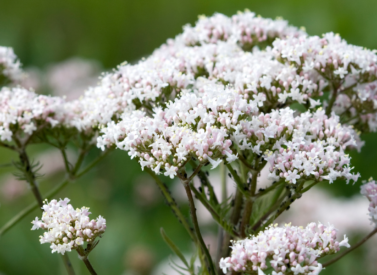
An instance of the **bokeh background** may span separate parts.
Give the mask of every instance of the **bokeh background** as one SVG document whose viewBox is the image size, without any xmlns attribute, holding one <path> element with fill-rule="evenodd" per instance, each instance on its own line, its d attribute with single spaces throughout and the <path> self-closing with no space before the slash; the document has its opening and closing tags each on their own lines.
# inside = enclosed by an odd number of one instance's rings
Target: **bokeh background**
<svg viewBox="0 0 377 275">
<path fill-rule="evenodd" d="M 273 18 L 280 16 L 296 26 L 304 26 L 310 35 L 319 35 L 331 31 L 339 34 L 350 43 L 377 50 L 377 0 L 265 0 L 261 1 L 247 0 L 106 0 L 0 0 L 0 45 L 13 47 L 30 76 L 27 84 L 42 93 L 70 94 L 67 97 L 78 97 L 88 85 L 95 85 L 99 72 L 111 70 L 123 61 L 134 62 L 150 53 L 157 47 L 182 31 L 182 26 L 188 23 L 193 24 L 201 14 L 209 15 L 218 12 L 230 15 L 247 8 L 265 17 Z M 115 151 L 89 174 L 66 188 L 57 197 L 70 197 L 74 207 L 89 206 L 94 216 L 102 215 L 107 219 L 108 229 L 99 245 L 91 254 L 90 258 L 98 274 L 177 274 L 168 270 L 169 249 L 158 234 L 161 226 L 184 252 L 190 253 L 192 248 L 184 231 L 164 202 L 157 188 L 146 174 L 142 173 L 137 163 L 131 161 L 125 152 Z M 310 216 L 323 222 L 333 222 L 343 232 L 348 231 L 352 243 L 359 239 L 371 229 L 367 217 L 367 202 L 363 202 L 358 196 L 361 180 L 356 185 L 347 185 L 343 182 L 319 187 L 314 196 L 304 196 L 304 203 L 300 206 L 301 214 L 295 207 L 282 219 L 306 222 L 304 218 Z M 41 214 L 36 210 L 0 239 L 0 274 L 66 274 L 60 258 L 50 253 L 49 245 L 39 245 L 38 237 L 41 232 L 31 231 L 30 221 Z M 0 167 L 0 227 L 34 200 L 25 183 L 14 180 L 12 167 Z M 377 236 L 369 245 L 365 245 L 335 265 L 330 267 L 321 274 L 353 274 L 377 275 L 376 252 Z M 44 146 L 34 146 L 30 151 L 34 158 L 45 164 L 44 173 L 40 186 L 43 194 L 64 179 L 63 166 L 58 152 Z M 353 164 L 364 180 L 370 177 L 377 178 L 377 134 L 364 134 L 363 139 L 367 142 L 360 153 L 352 152 Z M 217 226 L 206 222 L 203 226 L 204 235 L 209 242 L 213 241 Z M 17 158 L 16 154 L 0 149 L 0 164 L 6 164 Z M 71 258 L 77 274 L 88 274 L 83 265 L 72 252 Z M 178 192 L 177 183 L 164 179 L 170 187 Z M 182 209 L 188 215 L 186 206 L 181 202 Z M 72 151 L 70 157 L 75 158 L 76 152 Z M 93 150 L 92 155 L 98 154 L 98 150 Z"/>
</svg>

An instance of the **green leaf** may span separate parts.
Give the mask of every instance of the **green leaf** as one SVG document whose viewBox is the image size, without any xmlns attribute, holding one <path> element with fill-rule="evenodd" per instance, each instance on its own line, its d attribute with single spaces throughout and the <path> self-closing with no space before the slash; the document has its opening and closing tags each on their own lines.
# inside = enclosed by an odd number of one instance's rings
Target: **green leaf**
<svg viewBox="0 0 377 275">
<path fill-rule="evenodd" d="M 170 247 L 170 248 L 181 260 L 188 269 L 190 269 L 190 267 L 188 263 L 184 257 L 182 253 L 178 248 L 166 234 L 163 228 L 161 226 L 160 231 L 161 235 L 166 244 Z"/>
</svg>

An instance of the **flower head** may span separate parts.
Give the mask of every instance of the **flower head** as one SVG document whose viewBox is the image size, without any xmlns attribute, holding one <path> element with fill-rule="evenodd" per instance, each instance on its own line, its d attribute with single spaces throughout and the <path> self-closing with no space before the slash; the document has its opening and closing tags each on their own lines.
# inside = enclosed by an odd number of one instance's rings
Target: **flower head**
<svg viewBox="0 0 377 275">
<path fill-rule="evenodd" d="M 274 270 L 271 274 L 308 274 L 312 275 L 317 274 L 322 270 L 322 265 L 316 261 L 321 256 L 337 253 L 340 246 L 349 246 L 347 237 L 340 243 L 336 240 L 337 230 L 331 225 L 326 226 L 320 223 L 309 223 L 306 228 L 293 226 L 289 224 L 279 228 L 277 225 L 272 225 L 256 236 L 251 236 L 250 238 L 233 242 L 231 256 L 220 260 L 220 266 L 225 274 L 229 270 L 233 270 L 237 272 L 242 272 L 264 274 L 263 270 L 271 266 Z"/>
<path fill-rule="evenodd" d="M 41 220 L 35 219 L 32 223 L 33 225 L 32 230 L 43 229 L 47 231 L 40 238 L 40 243 L 51 243 L 52 254 L 55 252 L 63 254 L 84 244 L 84 242 L 93 243 L 97 237 L 101 236 L 106 231 L 106 220 L 100 216 L 95 220 L 89 220 L 89 208 L 84 207 L 75 210 L 70 203 L 68 197 L 63 200 L 53 200 L 49 202 L 46 201 L 42 208 L 43 210 L 43 214 Z"/>
</svg>

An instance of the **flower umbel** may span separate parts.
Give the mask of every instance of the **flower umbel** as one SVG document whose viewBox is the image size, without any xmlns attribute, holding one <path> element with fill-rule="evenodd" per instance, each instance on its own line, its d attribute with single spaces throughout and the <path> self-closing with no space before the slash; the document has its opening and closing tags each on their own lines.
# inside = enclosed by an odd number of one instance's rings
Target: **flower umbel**
<svg viewBox="0 0 377 275">
<path fill-rule="evenodd" d="M 265 274 L 261 271 L 271 266 L 274 270 L 272 274 L 308 274 L 313 275 L 318 274 L 322 269 L 322 265 L 316 261 L 321 256 L 329 255 L 338 252 L 340 246 L 344 246 L 349 247 L 348 238 L 344 236 L 344 240 L 340 242 L 336 241 L 337 230 L 331 225 L 326 226 L 320 223 L 309 223 L 306 228 L 294 226 L 287 224 L 283 227 L 277 227 L 277 224 L 272 225 L 258 235 L 242 240 L 237 241 L 233 243 L 231 256 L 220 260 L 220 266 L 225 274 L 229 270 L 233 270 L 237 272 L 246 272 L 249 274 Z"/>
<path fill-rule="evenodd" d="M 71 204 L 68 204 L 69 200 L 70 199 L 66 198 L 62 201 L 53 200 L 48 203 L 46 199 L 43 209 L 43 214 L 40 221 L 37 216 L 32 223 L 33 225 L 32 230 L 39 229 L 43 229 L 47 231 L 40 238 L 41 244 L 46 243 L 51 243 L 52 253 L 56 252 L 64 255 L 65 252 L 75 249 L 87 242 L 93 249 L 97 243 L 94 242 L 96 238 L 101 236 L 106 231 L 106 221 L 101 215 L 95 220 L 89 220 L 89 208 L 85 207 L 74 209 Z"/>
</svg>

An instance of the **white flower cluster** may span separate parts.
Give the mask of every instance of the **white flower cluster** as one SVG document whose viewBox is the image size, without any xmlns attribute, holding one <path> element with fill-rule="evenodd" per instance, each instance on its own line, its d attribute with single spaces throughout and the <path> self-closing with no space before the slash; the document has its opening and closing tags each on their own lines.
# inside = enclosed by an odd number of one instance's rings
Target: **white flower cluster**
<svg viewBox="0 0 377 275">
<path fill-rule="evenodd" d="M 53 200 L 43 205 L 43 214 L 40 221 L 37 216 L 32 223 L 33 225 L 32 230 L 40 229 L 47 230 L 42 237 L 40 235 L 40 243 L 51 243 L 52 254 L 55 252 L 63 254 L 84 244 L 84 242 L 93 243 L 97 237 L 101 236 L 106 231 L 106 220 L 100 216 L 95 220 L 89 218 L 89 208 L 85 207 L 75 210 L 69 202 L 68 197 L 63 200 Z"/>
<path fill-rule="evenodd" d="M 14 88 L 10 89 L 5 87 L 0 92 L 0 107 L 1 111 L 0 116 L 0 139 L 3 141 L 11 141 L 14 134 L 17 134 L 29 136 L 39 128 L 50 126 L 54 127 L 59 123 L 57 114 L 62 108 L 64 101 L 62 98 L 42 95 L 38 95 L 35 93 L 22 88 Z"/>
<path fill-rule="evenodd" d="M 220 92 L 215 89 L 199 96 L 192 93 L 188 93 L 168 104 L 167 109 L 156 108 L 153 119 L 139 110 L 131 114 L 125 114 L 119 124 L 111 123 L 103 131 L 103 135 L 98 138 L 98 144 L 103 150 L 106 145 L 114 143 L 118 148 L 128 151 L 131 157 L 138 157 L 142 167 L 151 167 L 158 175 L 161 169 L 165 170 L 165 175 L 173 178 L 179 168 L 185 164 L 191 157 L 195 157 L 204 162 L 210 161 L 215 168 L 221 161 L 220 157 L 225 157 L 230 162 L 237 158 L 229 147 L 232 143 L 229 137 L 231 127 L 237 123 L 241 116 L 257 111 L 257 107 L 253 100 L 249 102 L 232 89 L 224 89 Z"/>
<path fill-rule="evenodd" d="M 71 129 L 75 129 L 84 134 L 86 134 L 90 137 L 96 134 L 99 124 L 111 121 L 113 113 L 108 116 L 104 116 L 109 113 L 101 111 L 107 108 L 110 110 L 109 101 L 95 99 L 95 93 L 96 87 L 86 93 L 92 92 L 90 98 L 67 101 L 62 97 L 41 95 L 29 90 L 20 87 L 12 88 L 5 87 L 0 90 L 0 106 L 1 110 L 0 117 L 0 141 L 12 141 L 13 137 L 21 138 L 24 137 L 29 137 L 36 132 L 46 129 L 61 127 Z"/>
<path fill-rule="evenodd" d="M 343 126 L 339 123 L 339 117 L 334 115 L 328 118 L 323 110 L 319 109 L 313 113 L 307 112 L 295 117 L 294 113 L 291 109 L 288 108 L 277 111 L 273 111 L 269 114 L 253 117 L 251 121 L 241 123 L 243 130 L 244 136 L 250 136 L 250 138 L 239 139 L 239 147 L 252 150 L 257 153 L 265 153 L 265 159 L 270 163 L 270 179 L 277 180 L 284 177 L 287 182 L 295 184 L 301 177 L 305 180 L 311 179 L 320 181 L 327 180 L 331 183 L 338 178 L 346 179 L 348 184 L 349 180 L 357 181 L 359 174 L 352 174 L 350 166 L 350 157 L 343 152 L 348 146 L 353 147 L 359 146 L 354 138 L 358 136 L 351 127 Z M 272 139 L 275 143 L 271 144 Z"/>
<path fill-rule="evenodd" d="M 299 178 L 319 180 L 327 179 L 331 183 L 337 178 L 343 178 L 356 181 L 358 176 L 351 173 L 349 156 L 343 152 L 347 146 L 358 146 L 355 140 L 356 134 L 349 126 L 340 126 L 338 116 L 327 117 L 322 109 L 312 113 L 308 112 L 295 116 L 294 111 L 288 108 L 273 111 L 268 114 L 258 113 L 258 102 L 246 99 L 234 89 L 225 89 L 221 86 L 204 87 L 202 93 L 196 94 L 188 92 L 167 105 L 166 109 L 156 108 L 153 118 L 148 117 L 144 112 L 138 111 L 124 115 L 119 123 L 110 123 L 107 128 L 103 129 L 103 135 L 98 138 L 98 145 L 103 149 L 109 145 L 114 144 L 120 149 L 128 151 L 131 157 L 137 157 L 142 167 L 146 166 L 154 170 L 158 175 L 162 169 L 165 176 L 174 177 L 179 169 L 193 156 L 203 163 L 210 162 L 215 168 L 225 157 L 227 162 L 231 162 L 237 159 L 237 153 L 232 151 L 230 147 L 234 143 L 242 152 L 263 155 L 270 164 L 270 176 L 276 180 L 283 177 L 288 182 L 295 184 Z"/>
<path fill-rule="evenodd" d="M 361 194 L 365 196 L 369 201 L 369 205 L 368 209 L 371 223 L 377 226 L 377 185 L 375 181 L 374 180 L 370 180 L 369 182 L 361 186 Z"/>
<path fill-rule="evenodd" d="M 0 86 L 2 86 L 2 84 L 13 83 L 20 81 L 23 76 L 23 74 L 20 67 L 21 65 L 16 56 L 12 48 L 0 46 Z"/>
<path fill-rule="evenodd" d="M 350 104 L 355 103 L 356 109 L 360 110 L 373 101 L 375 88 L 376 58 L 373 52 L 349 45 L 333 34 L 327 34 L 323 39 L 308 36 L 302 31 L 288 26 L 285 21 L 257 18 L 251 11 L 235 15 L 231 18 L 218 14 L 208 18 L 201 18 L 195 27 L 186 26 L 183 33 L 158 49 L 149 57 L 136 64 L 122 64 L 114 72 L 103 75 L 99 85 L 90 89 L 79 99 L 59 104 L 48 119 L 53 123 L 91 133 L 103 128 L 97 144 L 101 148 L 114 145 L 129 152 L 132 157 L 137 157 L 142 167 L 149 167 L 157 173 L 163 172 L 166 176 L 175 177 L 179 169 L 193 156 L 203 163 L 210 162 L 215 167 L 224 159 L 230 162 L 236 159 L 239 153 L 262 155 L 271 163 L 271 178 L 283 178 L 293 184 L 301 177 L 332 181 L 337 178 L 358 179 L 350 172 L 349 157 L 342 151 L 348 146 L 359 147 L 358 137 L 350 127 L 338 125 L 350 116 L 339 111 L 339 97 L 350 96 Z M 341 116 L 326 117 L 323 111 L 315 112 L 320 101 L 315 99 L 328 91 L 330 84 L 340 88 L 335 108 Z M 357 123 L 367 120 L 370 130 L 374 113 L 355 113 L 352 108 L 343 104 L 348 112 L 353 112 L 349 122 L 359 128 Z M 284 108 L 296 102 L 304 106 L 309 112 L 300 115 Z M 258 42 L 269 44 L 265 51 L 261 51 L 256 47 L 249 51 L 251 45 L 262 45 Z M 11 122 L 4 121 L 2 131 L 11 131 L 8 126 L 21 117 Z M 9 140 L 10 133 L 0 134 L 3 140 Z M 346 90 L 352 93 L 357 89 L 357 95 L 351 97 Z M 25 133 L 34 131 L 32 123 Z M 339 68 L 345 68 L 348 74 L 342 74 Z M 25 111 L 21 108 L 16 112 L 22 115 Z M 358 103 L 360 98 L 365 99 L 363 105 Z"/>
<path fill-rule="evenodd" d="M 323 38 L 316 36 L 289 37 L 285 39 L 278 39 L 274 41 L 272 50 L 279 61 L 292 65 L 299 73 L 308 75 L 308 78 L 315 80 L 321 80 L 325 83 L 324 88 L 336 89 L 336 98 L 334 110 L 337 114 L 348 117 L 349 122 L 359 127 L 366 126 L 372 131 L 377 131 L 377 58 L 376 51 L 371 51 L 364 48 L 348 44 L 337 35 L 330 33 L 326 33 Z"/>
<path fill-rule="evenodd" d="M 215 44 L 221 41 L 225 41 L 232 40 L 238 43 L 243 49 L 247 50 L 251 49 L 256 45 L 263 45 L 263 42 L 272 42 L 276 37 L 298 36 L 302 34 L 303 32 L 294 27 L 288 25 L 287 21 L 280 19 L 275 20 L 256 17 L 254 13 L 246 10 L 245 12 L 240 12 L 230 18 L 222 14 L 214 14 L 212 17 L 200 16 L 198 21 L 194 27 L 188 25 L 184 26 L 184 33 L 176 38 L 176 39 L 188 46 L 193 46 L 207 44 L 211 43 Z"/>
<path fill-rule="evenodd" d="M 154 107 L 160 105 L 164 106 L 169 99 L 173 99 L 184 89 L 200 86 L 203 78 L 209 79 L 214 83 L 225 81 L 230 84 L 234 84 L 229 77 L 235 79 L 235 75 L 242 73 L 242 66 L 233 60 L 241 61 L 245 68 L 244 76 L 247 76 L 251 69 L 249 63 L 260 64 L 264 60 L 270 64 L 264 69 L 262 68 L 246 78 L 251 83 L 258 82 L 259 78 L 263 76 L 263 72 L 271 71 L 275 76 L 281 75 L 282 81 L 289 78 L 289 86 L 296 74 L 281 67 L 287 67 L 272 59 L 274 54 L 270 53 L 263 58 L 253 58 L 253 55 L 243 51 L 233 39 L 226 41 L 219 40 L 216 44 L 205 44 L 195 47 L 187 46 L 182 41 L 182 37 L 192 31 L 187 26 L 182 36 L 177 36 L 175 40 L 171 40 L 153 53 L 149 58 L 145 59 L 134 65 L 128 64 L 121 64 L 115 72 L 103 76 L 99 86 L 89 89 L 81 99 L 72 103 L 72 109 L 81 114 L 75 117 L 75 124 L 77 128 L 87 129 L 93 126 L 105 125 L 112 119 L 118 120 L 122 113 L 129 113 L 136 109 L 141 109 L 150 115 Z M 279 33 L 278 37 L 283 37 L 295 31 L 297 36 L 303 33 L 287 26 L 286 22 L 281 20 L 276 21 L 253 17 L 254 13 L 246 12 L 231 19 L 222 15 L 215 15 L 215 17 L 225 17 L 232 26 L 234 34 L 244 32 L 245 27 L 247 34 L 250 30 L 261 35 L 260 39 L 266 35 L 270 38 L 276 36 L 272 33 Z M 311 91 L 318 86 L 305 82 L 305 91 L 307 87 Z M 280 92 L 281 88 L 271 87 L 275 94 Z M 245 86 L 241 81 L 242 77 L 238 77 L 240 86 Z M 305 80 L 300 78 L 296 88 Z M 237 71 L 232 73 L 233 68 Z"/>
<path fill-rule="evenodd" d="M 300 274 L 315 275 L 319 274 L 322 269 L 322 265 L 317 261 L 320 257 L 338 252 L 341 246 L 350 247 L 348 243 L 348 238 L 344 235 L 344 240 L 340 242 L 336 241 L 337 231 L 332 225 L 326 226 L 320 223 L 309 223 L 306 228 L 294 226 L 287 224 L 283 227 L 277 227 L 277 224 L 272 225 L 258 235 L 242 240 L 233 242 L 231 256 L 220 260 L 220 266 L 225 274 L 229 270 L 233 270 L 237 272 L 245 272 L 251 274 L 265 274 L 260 270 L 264 270 L 271 266 L 274 270 L 271 275 L 295 274 L 296 275 Z"/>
</svg>

